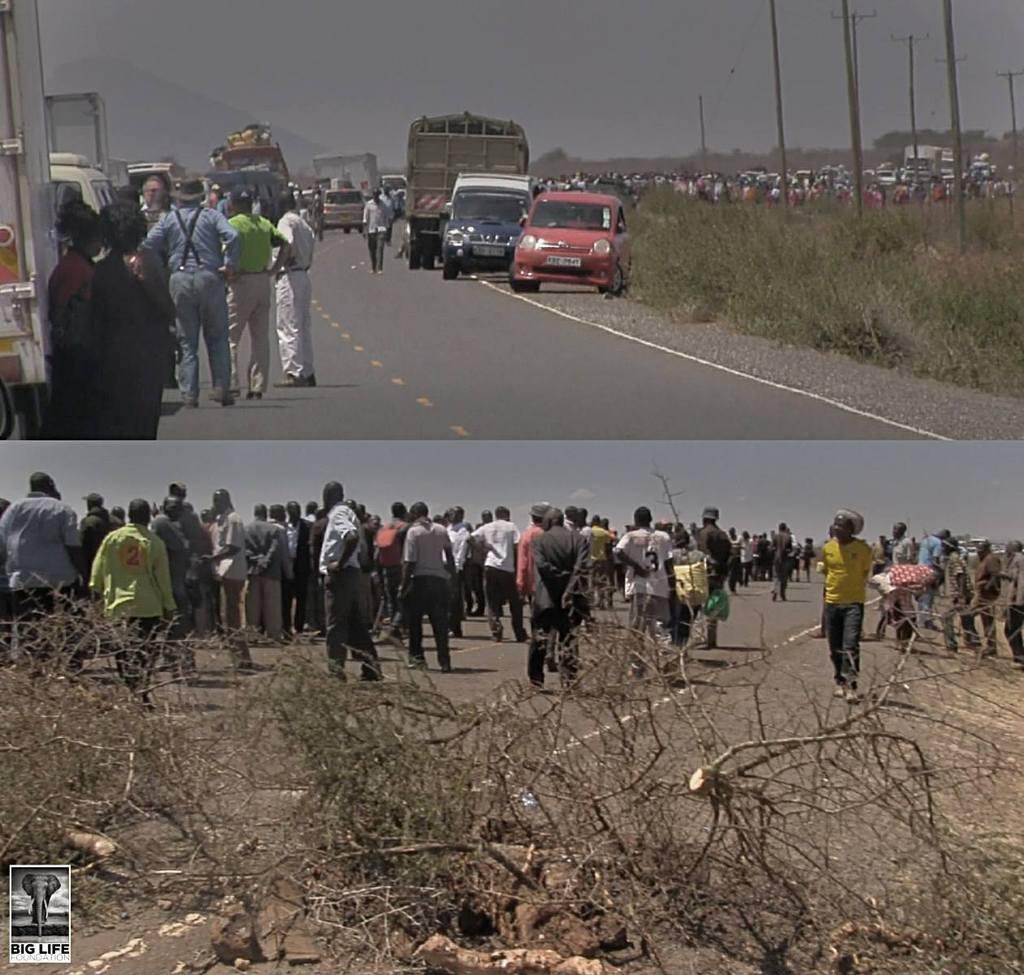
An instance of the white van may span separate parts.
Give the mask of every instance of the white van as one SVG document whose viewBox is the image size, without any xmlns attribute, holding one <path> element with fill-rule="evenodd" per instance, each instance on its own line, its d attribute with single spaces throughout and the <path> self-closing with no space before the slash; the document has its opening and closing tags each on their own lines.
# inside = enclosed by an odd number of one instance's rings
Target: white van
<svg viewBox="0 0 1024 975">
<path fill-rule="evenodd" d="M 56 211 L 69 200 L 76 197 L 81 199 L 98 212 L 106 205 L 115 201 L 116 195 L 112 182 L 104 173 L 94 167 L 85 156 L 72 153 L 50 153 L 50 171 L 54 202 Z"/>
</svg>

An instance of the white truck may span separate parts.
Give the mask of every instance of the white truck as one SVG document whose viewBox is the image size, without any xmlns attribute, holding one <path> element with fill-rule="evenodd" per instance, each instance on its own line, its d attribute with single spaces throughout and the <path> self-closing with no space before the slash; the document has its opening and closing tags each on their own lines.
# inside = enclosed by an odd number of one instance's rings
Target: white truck
<svg viewBox="0 0 1024 975">
<path fill-rule="evenodd" d="M 36 0 L 5 0 L 0 3 L 0 70 L 5 88 L 0 103 L 0 437 L 30 437 L 37 432 L 47 397 L 46 355 L 48 339 L 46 286 L 59 254 L 53 227 L 53 203 L 37 4 Z"/>
<path fill-rule="evenodd" d="M 331 180 L 331 187 L 335 190 L 350 187 L 360 191 L 367 196 L 379 186 L 379 176 L 377 158 L 372 152 L 358 155 L 327 154 L 314 156 L 313 163 L 315 172 L 318 178 Z"/>
</svg>

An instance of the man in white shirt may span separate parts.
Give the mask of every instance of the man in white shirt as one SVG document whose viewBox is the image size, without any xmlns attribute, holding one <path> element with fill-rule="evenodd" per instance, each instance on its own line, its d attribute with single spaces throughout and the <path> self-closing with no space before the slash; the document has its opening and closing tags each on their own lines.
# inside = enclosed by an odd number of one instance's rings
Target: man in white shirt
<svg viewBox="0 0 1024 975">
<path fill-rule="evenodd" d="M 641 634 L 656 640 L 658 625 L 667 621 L 669 613 L 669 576 L 672 571 L 672 540 L 666 532 L 652 530 L 652 514 L 648 507 L 639 507 L 634 514 L 634 529 L 624 535 L 614 549 L 620 560 L 626 566 L 625 597 L 630 603 L 629 627 Z"/>
<path fill-rule="evenodd" d="M 448 511 L 448 534 L 452 549 L 454 568 L 454 572 L 451 583 L 450 620 L 451 636 L 458 638 L 463 637 L 462 624 L 464 616 L 464 601 L 467 597 L 465 590 L 464 571 L 468 556 L 471 531 L 469 525 L 465 523 L 465 513 L 463 508 L 456 506 Z"/>
<path fill-rule="evenodd" d="M 312 290 L 308 271 L 313 263 L 315 240 L 313 231 L 297 211 L 294 195 L 289 191 L 280 196 L 279 205 L 284 212 L 278 223 L 277 229 L 288 242 L 291 252 L 287 265 L 276 276 L 277 327 L 280 355 L 284 377 L 278 385 L 286 387 L 316 387 L 313 357 L 311 304 Z"/>
<path fill-rule="evenodd" d="M 368 615 L 359 556 L 361 528 L 356 513 L 344 500 L 344 488 L 337 482 L 329 482 L 323 490 L 323 507 L 327 513 L 327 524 L 319 562 L 319 571 L 325 581 L 325 604 L 327 653 L 330 673 L 345 680 L 345 665 L 349 647 L 362 664 L 361 679 L 365 681 L 381 680 L 381 673 L 377 652 L 371 636 L 371 621 Z"/>
<path fill-rule="evenodd" d="M 503 638 L 502 612 L 504 605 L 508 603 L 515 638 L 517 642 L 525 643 L 528 639 L 523 620 L 523 605 L 516 586 L 516 546 L 520 538 L 518 528 L 510 521 L 510 513 L 508 507 L 496 507 L 494 520 L 481 526 L 473 533 L 473 537 L 481 542 L 486 551 L 484 566 L 484 586 L 488 621 L 494 642 L 500 643 Z"/>
<path fill-rule="evenodd" d="M 382 197 L 380 189 L 375 189 L 371 198 L 365 203 L 363 218 L 363 229 L 368 245 L 371 261 L 371 273 L 378 274 L 383 272 L 383 265 L 384 247 L 391 222 L 391 209 Z"/>
<path fill-rule="evenodd" d="M 229 492 L 225 489 L 218 489 L 213 496 L 213 509 L 215 514 L 214 553 L 201 558 L 212 563 L 215 575 L 219 581 L 222 595 L 221 618 L 228 637 L 236 667 L 241 670 L 255 670 L 244 634 L 243 617 L 243 597 L 248 573 L 245 525 L 241 516 L 234 511 Z"/>
</svg>

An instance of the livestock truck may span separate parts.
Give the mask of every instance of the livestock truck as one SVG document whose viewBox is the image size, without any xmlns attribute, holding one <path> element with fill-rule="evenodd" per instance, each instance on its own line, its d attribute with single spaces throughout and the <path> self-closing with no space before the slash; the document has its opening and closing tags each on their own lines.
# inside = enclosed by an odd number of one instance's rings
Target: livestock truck
<svg viewBox="0 0 1024 975">
<path fill-rule="evenodd" d="M 47 397 L 46 355 L 48 350 L 46 284 L 58 257 L 57 241 L 52 229 L 53 206 L 37 0 L 11 0 L 0 4 L 0 73 L 5 88 L 0 103 L 0 438 L 32 436 L 37 432 Z"/>
<path fill-rule="evenodd" d="M 441 256 L 444 227 L 455 181 L 461 172 L 526 175 L 529 164 L 529 147 L 523 127 L 514 122 L 465 113 L 455 115 L 423 117 L 413 122 L 409 131 L 406 207 L 408 226 L 408 263 L 410 269 L 432 269 Z"/>
<path fill-rule="evenodd" d="M 361 191 L 365 198 L 379 185 L 379 178 L 377 157 L 371 153 L 355 155 L 323 154 L 314 156 L 313 161 L 315 173 L 319 179 L 330 180 L 331 189 L 339 190 L 349 188 Z"/>
</svg>

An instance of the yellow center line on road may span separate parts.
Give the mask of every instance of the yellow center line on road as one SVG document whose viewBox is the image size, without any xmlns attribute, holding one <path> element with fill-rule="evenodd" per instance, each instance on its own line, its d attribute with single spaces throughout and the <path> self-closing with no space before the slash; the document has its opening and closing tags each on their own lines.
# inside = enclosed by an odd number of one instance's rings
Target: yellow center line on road
<svg viewBox="0 0 1024 975">
<path fill-rule="evenodd" d="M 420 405 L 428 408 L 434 405 L 430 399 L 426 397 L 417 398 L 416 402 Z"/>
<path fill-rule="evenodd" d="M 352 339 L 350 333 L 346 332 L 342 332 L 341 334 L 344 339 L 348 340 Z"/>
<path fill-rule="evenodd" d="M 392 377 L 391 382 L 395 385 L 402 386 L 406 384 L 403 378 L 397 377 Z"/>
<path fill-rule="evenodd" d="M 384 364 L 380 361 L 375 359 L 370 362 L 371 366 L 378 368 L 382 368 Z"/>
<path fill-rule="evenodd" d="M 457 436 L 465 438 L 465 437 L 469 437 L 469 433 L 463 426 L 459 425 L 453 425 L 449 427 Z"/>
<path fill-rule="evenodd" d="M 363 352 L 365 351 L 365 347 L 357 344 L 353 346 L 353 350 L 357 352 Z"/>
</svg>

